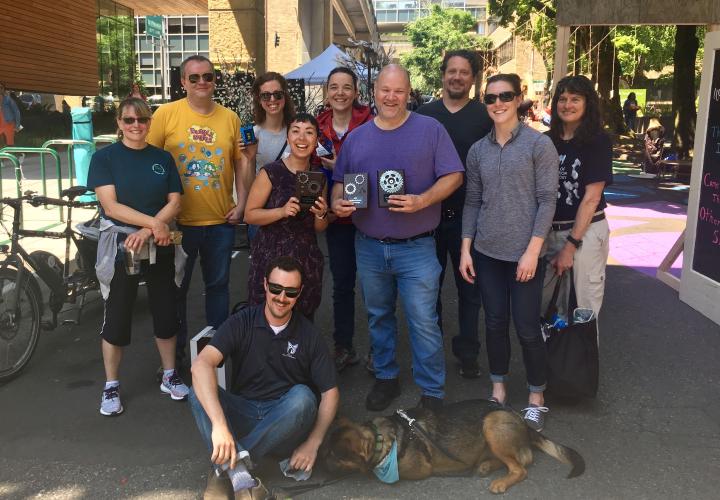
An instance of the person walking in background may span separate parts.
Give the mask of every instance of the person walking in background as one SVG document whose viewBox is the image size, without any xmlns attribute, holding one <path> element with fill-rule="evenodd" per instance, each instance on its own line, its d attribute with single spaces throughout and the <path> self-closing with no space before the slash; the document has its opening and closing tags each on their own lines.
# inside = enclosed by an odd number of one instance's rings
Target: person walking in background
<svg viewBox="0 0 720 500">
<path fill-rule="evenodd" d="M 634 92 L 630 92 L 628 96 L 623 105 L 623 113 L 626 124 L 631 132 L 635 131 L 637 112 L 640 109 Z"/>
<path fill-rule="evenodd" d="M 437 256 L 442 269 L 440 277 L 440 289 L 437 300 L 437 308 L 440 325 L 442 330 L 442 287 L 449 253 L 458 296 L 458 333 L 452 340 L 452 352 L 460 363 L 460 373 L 464 378 L 476 378 L 479 374 L 478 356 L 480 347 L 479 338 L 479 315 L 481 304 L 480 294 L 476 290 L 477 285 L 466 282 L 460 274 L 460 252 L 465 184 L 441 203 L 441 221 L 435 233 Z M 420 107 L 417 113 L 435 118 L 445 127 L 464 166 L 470 147 L 489 133 L 493 123 L 488 115 L 486 105 L 470 99 L 470 91 L 479 70 L 479 65 L 475 53 L 468 50 L 446 51 L 441 67 L 443 90 L 443 98 Z"/>
<path fill-rule="evenodd" d="M 546 283 L 555 275 L 559 276 L 571 269 L 578 308 L 592 309 L 598 316 L 603 302 L 605 282 L 605 271 L 609 250 L 609 228 L 604 211 L 606 204 L 603 192 L 605 186 L 612 184 L 612 141 L 602 128 L 599 99 L 591 81 L 583 75 L 565 77 L 559 81 L 552 102 L 552 117 L 551 128 L 548 132 L 559 154 L 559 181 L 556 208 L 551 231 L 546 241 L 548 266 L 546 276 Z M 566 299 L 558 301 L 561 306 L 561 314 L 570 315 L 573 311 L 564 311 Z M 545 286 L 545 304 L 549 299 L 548 290 L 552 291 L 552 286 Z M 561 297 L 567 297 L 569 286 L 561 291 Z"/>
<path fill-rule="evenodd" d="M 131 88 L 131 90 L 127 97 L 132 97 L 140 99 L 147 101 L 147 96 L 142 92 L 138 83 L 137 82 L 133 82 Z"/>
<path fill-rule="evenodd" d="M 433 411 L 441 408 L 445 393 L 445 360 L 436 307 L 441 269 L 437 259 L 433 234 L 440 221 L 440 203 L 462 184 L 463 166 L 445 129 L 436 120 L 407 111 L 405 104 L 411 89 L 408 72 L 399 65 L 387 65 L 380 73 L 375 83 L 375 97 L 378 113 L 373 120 L 359 127 L 347 138 L 338 157 L 333 174 L 333 211 L 340 217 L 352 216 L 357 229 L 355 243 L 358 274 L 367 310 L 376 381 L 366 400 L 367 409 L 377 411 L 385 409 L 400 394 L 399 367 L 396 359 L 397 327 L 395 312 L 398 293 L 403 304 L 408 323 L 414 380 L 422 391 L 420 405 Z M 345 173 L 366 173 L 368 185 L 368 208 L 356 209 L 354 203 L 343 199 L 343 183 Z M 403 186 L 405 194 L 390 194 L 387 199 L 390 207 L 380 206 L 380 195 L 376 187 L 381 184 L 391 191 Z"/>
<path fill-rule="evenodd" d="M 175 346 L 179 323 L 176 310 L 177 291 L 176 278 L 176 250 L 172 242 L 169 227 L 180 210 L 180 200 L 183 190 L 174 160 L 170 154 L 145 142 L 153 113 L 143 100 L 128 97 L 116 109 L 120 141 L 98 151 L 93 155 L 88 175 L 88 188 L 94 189 L 100 203 L 101 221 L 96 270 L 104 301 L 104 317 L 101 333 L 102 350 L 106 379 L 101 401 L 100 414 L 107 416 L 120 415 L 124 409 L 120 400 L 119 367 L 124 347 L 130 344 L 133 307 L 141 277 L 146 281 L 156 343 L 161 359 L 163 374 L 160 389 L 174 400 L 185 400 L 189 391 L 175 370 Z M 156 247 L 154 258 L 142 263 L 141 273 L 128 273 L 126 252 L 138 252 L 147 245 Z"/>
<path fill-rule="evenodd" d="M 520 78 L 514 74 L 499 74 L 488 78 L 484 100 L 495 126 L 487 136 L 472 146 L 467 157 L 467 186 L 463 218 L 460 273 L 468 283 L 478 282 L 485 313 L 486 341 L 493 399 L 500 404 L 507 404 L 506 383 L 509 373 L 510 348 L 509 323 L 511 313 L 522 351 L 529 394 L 527 407 L 522 411 L 527 424 L 538 431 L 543 428 L 547 409 L 544 405 L 546 350 L 539 326 L 542 279 L 541 252 L 554 214 L 558 179 L 558 156 L 550 138 L 520 122 L 518 112 L 520 101 Z"/>
<path fill-rule="evenodd" d="M 300 262 L 304 277 L 302 294 L 296 308 L 311 320 L 321 301 L 324 258 L 318 245 L 316 233 L 326 230 L 328 223 L 327 193 L 323 193 L 309 209 L 303 209 L 295 193 L 298 174 L 310 170 L 310 157 L 314 153 L 319 133 L 317 121 L 310 114 L 300 113 L 290 121 L 287 134 L 287 139 L 290 156 L 270 163 L 262 167 L 251 188 L 245 215 L 245 222 L 259 226 L 258 233 L 251 243 L 251 256 L 248 280 L 248 302 L 253 305 L 262 303 L 265 296 L 263 283 L 265 268 L 270 261 L 282 255 L 291 256 Z"/>
<path fill-rule="evenodd" d="M 334 358 L 336 367 L 339 372 L 351 365 L 357 364 L 360 359 L 353 346 L 355 315 L 355 284 L 356 280 L 355 241 L 355 228 L 350 217 L 337 217 L 331 213 L 329 217 L 330 222 L 326 234 L 329 257 L 329 265 L 333 278 L 333 310 L 335 351 Z M 338 66 L 329 73 L 327 83 L 327 109 L 319 114 L 317 118 L 320 129 L 320 141 L 332 145 L 331 155 L 316 157 L 331 181 L 337 155 L 349 133 L 359 126 L 372 119 L 370 108 L 359 104 L 357 100 L 359 91 L 357 75 L 350 69 Z M 329 193 L 333 183 L 329 182 Z"/>
<path fill-rule="evenodd" d="M 3 137 L 5 145 L 10 146 L 15 146 L 15 133 L 22 129 L 20 111 L 17 105 L 10 95 L 6 94 L 6 87 L 4 83 L 0 81 L 0 137 Z"/>
<path fill-rule="evenodd" d="M 231 254 L 235 239 L 235 225 L 242 221 L 248 189 L 252 178 L 250 159 L 240 148 L 240 121 L 236 113 L 215 103 L 212 98 L 215 90 L 215 71 L 211 62 L 204 56 L 194 55 L 184 60 L 180 68 L 181 82 L 187 93 L 186 98 L 160 106 L 154 115 L 148 139 L 149 143 L 169 151 L 176 161 L 185 190 L 178 219 L 178 225 L 183 234 L 182 246 L 188 257 L 185 275 L 178 302 L 178 312 L 181 323 L 177 353 L 179 360 L 184 359 L 187 335 L 187 295 L 195 262 L 199 255 L 205 288 L 205 316 L 207 325 L 218 328 L 229 314 L 229 274 Z M 233 187 L 237 196 L 237 203 L 233 199 Z"/>
</svg>

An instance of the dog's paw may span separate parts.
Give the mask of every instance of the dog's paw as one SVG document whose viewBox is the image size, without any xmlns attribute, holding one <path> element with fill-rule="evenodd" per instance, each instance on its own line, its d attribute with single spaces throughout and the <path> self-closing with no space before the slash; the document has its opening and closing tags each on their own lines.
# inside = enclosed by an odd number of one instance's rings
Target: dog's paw
<svg viewBox="0 0 720 500">
<path fill-rule="evenodd" d="M 498 479 L 491 482 L 489 489 L 492 493 L 497 494 L 505 493 L 508 489 L 508 485 L 504 479 Z"/>
<path fill-rule="evenodd" d="M 476 471 L 477 475 L 481 477 L 485 477 L 487 476 L 499 467 L 495 464 L 493 460 L 487 460 L 478 465 Z"/>
</svg>

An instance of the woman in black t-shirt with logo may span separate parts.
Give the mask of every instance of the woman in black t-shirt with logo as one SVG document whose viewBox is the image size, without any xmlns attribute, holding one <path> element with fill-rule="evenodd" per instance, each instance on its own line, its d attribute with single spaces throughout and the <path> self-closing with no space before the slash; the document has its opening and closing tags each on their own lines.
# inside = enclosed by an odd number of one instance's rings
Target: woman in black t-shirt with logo
<svg viewBox="0 0 720 500">
<path fill-rule="evenodd" d="M 572 268 L 578 307 L 592 309 L 596 315 L 600 312 L 604 293 L 605 271 L 609 250 L 609 228 L 604 211 L 606 204 L 603 193 L 605 186 L 612 183 L 612 141 L 602 129 L 598 96 L 591 81 L 583 76 L 569 76 L 560 80 L 552 100 L 550 136 L 559 154 L 559 183 L 556 210 L 550 234 L 546 240 L 548 267 L 545 279 L 552 279 L 553 274 L 560 275 Z M 545 302 L 552 291 L 553 286 L 545 286 Z"/>
</svg>

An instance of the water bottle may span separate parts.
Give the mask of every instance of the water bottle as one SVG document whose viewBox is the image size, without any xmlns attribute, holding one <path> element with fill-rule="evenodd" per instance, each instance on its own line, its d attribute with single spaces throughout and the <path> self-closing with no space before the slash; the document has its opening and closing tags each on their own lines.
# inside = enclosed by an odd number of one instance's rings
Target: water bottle
<svg viewBox="0 0 720 500">
<path fill-rule="evenodd" d="M 556 313 L 556 314 L 553 315 L 551 319 L 552 323 L 552 327 L 556 328 L 557 329 L 562 329 L 567 327 L 567 322 L 566 318 Z"/>
</svg>

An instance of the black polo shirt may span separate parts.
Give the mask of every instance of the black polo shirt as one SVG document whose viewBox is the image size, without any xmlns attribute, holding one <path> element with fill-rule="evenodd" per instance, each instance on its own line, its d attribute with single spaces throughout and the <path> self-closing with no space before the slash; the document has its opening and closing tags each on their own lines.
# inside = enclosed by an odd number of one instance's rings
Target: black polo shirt
<svg viewBox="0 0 720 500">
<path fill-rule="evenodd" d="M 419 107 L 417 113 L 435 118 L 445 127 L 451 139 L 464 166 L 469 149 L 473 144 L 487 135 L 494 125 L 489 116 L 485 105 L 475 100 L 471 100 L 461 109 L 452 114 L 445 106 L 442 98 Z M 442 202 L 442 210 L 451 209 L 459 212 L 463 209 L 465 194 L 465 180 L 463 185 Z"/>
<path fill-rule="evenodd" d="M 246 308 L 228 318 L 217 331 L 210 343 L 222 353 L 224 359 L 232 359 L 230 392 L 252 400 L 270 400 L 279 398 L 295 385 L 304 384 L 320 394 L 336 386 L 336 370 L 325 341 L 313 324 L 300 313 L 294 312 L 287 327 L 276 335 L 267 323 L 263 304 Z"/>
</svg>

